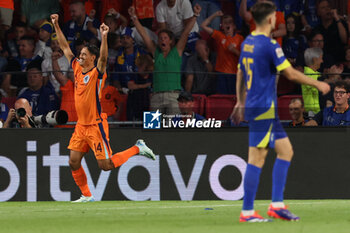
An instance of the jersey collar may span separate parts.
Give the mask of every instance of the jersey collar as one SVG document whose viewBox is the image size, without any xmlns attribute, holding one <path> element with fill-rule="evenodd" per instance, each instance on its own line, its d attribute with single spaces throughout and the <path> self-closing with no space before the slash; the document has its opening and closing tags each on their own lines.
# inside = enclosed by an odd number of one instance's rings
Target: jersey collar
<svg viewBox="0 0 350 233">
<path fill-rule="evenodd" d="M 336 111 L 336 107 L 334 105 L 333 111 L 339 114 L 342 114 L 346 112 L 347 110 L 348 112 L 349 106 L 348 104 L 344 111 Z"/>
<path fill-rule="evenodd" d="M 254 30 L 251 34 L 254 36 L 263 35 L 267 37 L 269 37 L 267 34 L 260 32 L 259 33 Z"/>
</svg>

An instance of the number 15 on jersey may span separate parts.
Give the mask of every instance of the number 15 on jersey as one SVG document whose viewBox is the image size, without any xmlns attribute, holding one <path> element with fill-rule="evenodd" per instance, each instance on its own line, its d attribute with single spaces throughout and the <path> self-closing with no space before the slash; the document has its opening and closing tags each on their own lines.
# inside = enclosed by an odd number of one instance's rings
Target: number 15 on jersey
<svg viewBox="0 0 350 233">
<path fill-rule="evenodd" d="M 255 59 L 251 58 L 244 57 L 242 60 L 242 62 L 244 65 L 247 77 L 248 77 L 247 84 L 247 89 L 248 91 L 251 87 L 252 83 L 253 73 L 251 67 L 251 66 L 254 62 L 254 60 Z"/>
</svg>

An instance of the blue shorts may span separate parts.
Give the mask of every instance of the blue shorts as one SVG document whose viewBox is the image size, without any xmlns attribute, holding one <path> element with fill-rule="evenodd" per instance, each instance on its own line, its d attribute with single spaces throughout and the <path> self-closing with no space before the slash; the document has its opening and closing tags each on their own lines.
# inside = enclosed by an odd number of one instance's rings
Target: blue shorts
<svg viewBox="0 0 350 233">
<path fill-rule="evenodd" d="M 275 140 L 281 139 L 287 137 L 287 135 L 279 119 L 269 119 L 265 120 L 249 121 L 249 146 L 251 147 L 264 148 L 271 147 L 269 148 L 274 148 L 275 144 Z"/>
</svg>

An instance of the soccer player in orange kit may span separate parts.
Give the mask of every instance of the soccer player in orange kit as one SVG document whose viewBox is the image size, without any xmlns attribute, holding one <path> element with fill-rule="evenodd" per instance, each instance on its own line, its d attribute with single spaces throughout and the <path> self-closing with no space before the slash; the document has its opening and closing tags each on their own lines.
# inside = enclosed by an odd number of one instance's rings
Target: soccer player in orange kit
<svg viewBox="0 0 350 233">
<path fill-rule="evenodd" d="M 113 155 L 109 143 L 107 116 L 101 112 L 100 98 L 101 92 L 107 76 L 106 71 L 108 53 L 107 36 L 109 29 L 105 24 L 101 24 L 100 28 L 101 38 L 102 36 L 100 50 L 95 46 L 91 45 L 85 46 L 80 53 L 79 59 L 75 58 L 64 35 L 61 30 L 58 21 L 59 16 L 56 14 L 52 14 L 51 19 L 55 29 L 60 46 L 66 57 L 71 63 L 74 73 L 74 92 L 75 104 L 78 120 L 69 144 L 70 154 L 69 164 L 71 168 L 73 177 L 82 192 L 82 196 L 74 202 L 90 202 L 94 200 L 87 183 L 87 178 L 81 163 L 82 157 L 92 148 L 100 168 L 105 171 L 113 169 L 120 166 L 128 160 L 133 155 L 139 154 L 155 160 L 155 156 L 151 149 L 147 147 L 143 140 L 138 140 L 135 145 L 125 151 L 119 152 Z M 97 65 L 94 64 L 97 59 Z"/>
</svg>

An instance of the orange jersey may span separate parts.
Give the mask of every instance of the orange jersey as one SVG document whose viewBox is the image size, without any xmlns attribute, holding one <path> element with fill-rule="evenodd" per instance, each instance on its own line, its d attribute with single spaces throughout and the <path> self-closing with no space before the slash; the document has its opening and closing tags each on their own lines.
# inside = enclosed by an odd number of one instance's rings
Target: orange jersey
<svg viewBox="0 0 350 233">
<path fill-rule="evenodd" d="M 93 151 L 97 160 L 102 160 L 110 158 L 112 156 L 112 152 L 109 141 L 109 132 L 106 113 L 102 113 L 100 117 L 104 120 L 101 123 L 92 125 L 85 125 L 77 124 L 74 131 L 69 143 L 68 149 L 81 152 L 87 153 L 91 147 Z"/>
<path fill-rule="evenodd" d="M 82 68 L 79 64 L 76 58 L 74 58 L 71 63 L 74 72 L 75 84 L 74 99 L 75 97 L 75 106 L 78 118 L 78 122 L 82 125 L 89 125 L 96 124 L 101 122 L 101 118 L 100 116 L 101 112 L 101 108 L 100 101 L 102 90 L 107 76 L 106 73 L 103 74 L 98 71 L 97 67 L 95 67 L 89 71 L 85 73 L 82 72 Z"/>
<path fill-rule="evenodd" d="M 154 11 L 153 4 L 153 0 L 134 0 L 133 3 L 134 9 L 135 7 L 136 14 L 139 19 L 150 18 L 154 18 Z"/>
<path fill-rule="evenodd" d="M 14 1 L 12 0 L 0 0 L 0 8 L 5 8 L 9 9 L 14 10 Z"/>
<path fill-rule="evenodd" d="M 107 14 L 109 9 L 114 8 L 117 12 L 122 13 L 123 7 L 123 1 L 111 0 L 102 0 L 101 3 L 102 3 L 101 10 L 101 22 L 105 21 L 104 20 L 105 15 Z"/>
<path fill-rule="evenodd" d="M 283 12 L 277 11 L 276 12 L 276 17 L 275 30 L 279 28 L 277 27 L 281 24 L 285 24 L 285 21 Z M 254 31 L 256 29 L 256 25 L 253 19 L 253 17 L 249 23 L 250 28 L 250 32 Z M 278 38 L 274 38 L 279 44 L 282 48 L 282 39 L 284 38 L 280 37 L 276 37 Z"/>
<path fill-rule="evenodd" d="M 60 87 L 60 90 L 62 94 L 61 101 L 61 105 L 60 109 L 63 110 L 65 110 L 68 114 L 68 122 L 77 121 L 78 118 L 77 115 L 75 108 L 74 95 L 74 83 L 70 80 L 69 79 L 65 85 Z"/>
<path fill-rule="evenodd" d="M 122 97 L 121 95 L 114 86 L 111 86 L 109 85 L 104 88 L 103 87 L 101 101 L 102 112 L 106 113 L 108 115 L 106 116 L 111 116 L 115 114 L 117 110 L 117 106 L 122 102 Z"/>
<path fill-rule="evenodd" d="M 212 37 L 215 41 L 217 52 L 217 58 L 215 68 L 216 71 L 225 73 L 236 74 L 237 72 L 237 68 L 239 57 L 234 54 L 230 51 L 229 52 L 228 48 L 230 44 L 234 44 L 236 49 L 240 52 L 241 43 L 242 43 L 244 39 L 241 35 L 237 34 L 235 34 L 232 38 L 231 36 L 227 36 L 223 33 L 220 31 L 214 30 L 213 34 L 211 35 Z"/>
</svg>

